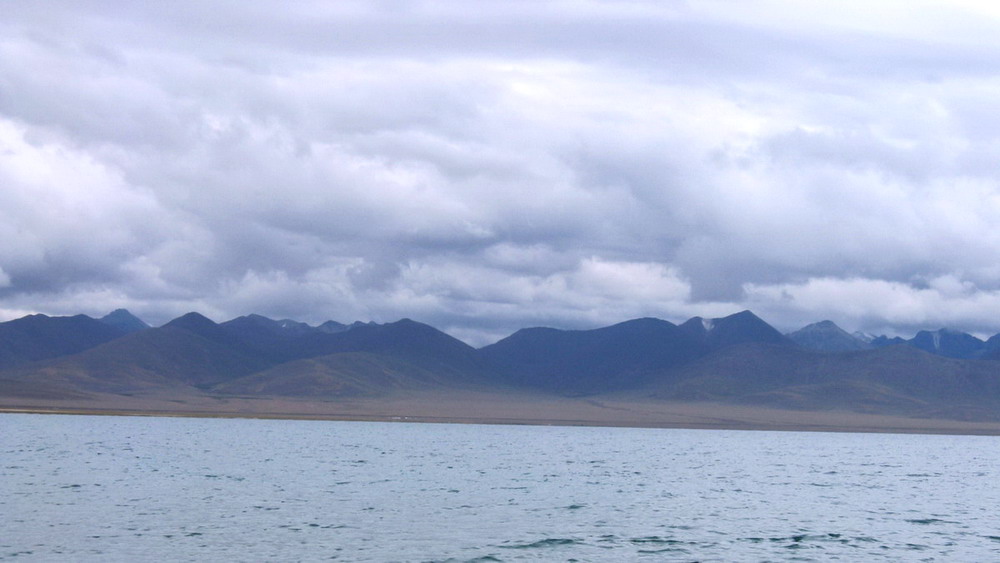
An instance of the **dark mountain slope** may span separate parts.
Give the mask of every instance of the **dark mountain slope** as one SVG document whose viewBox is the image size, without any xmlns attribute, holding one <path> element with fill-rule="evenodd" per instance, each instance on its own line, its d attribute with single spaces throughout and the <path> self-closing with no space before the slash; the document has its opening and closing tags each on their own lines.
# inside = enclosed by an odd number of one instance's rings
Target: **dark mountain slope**
<svg viewBox="0 0 1000 563">
<path fill-rule="evenodd" d="M 949 358 L 920 351 L 913 343 L 857 351 L 819 352 L 797 346 L 749 311 L 718 319 L 694 318 L 680 326 L 648 317 L 593 330 L 525 329 L 478 351 L 432 327 L 406 319 L 388 324 L 331 325 L 326 329 L 253 315 L 218 324 L 194 312 L 174 320 L 163 327 L 141 330 L 114 339 L 121 332 L 108 324 L 85 316 L 53 318 L 35 316 L 0 324 L 0 350 L 21 355 L 14 359 L 22 363 L 0 371 L 0 396 L 74 400 L 109 393 L 215 401 L 218 397 L 336 398 L 408 397 L 407 393 L 430 392 L 433 397 L 454 397 L 453 389 L 508 395 L 514 386 L 544 394 L 653 398 L 678 401 L 716 401 L 808 410 L 840 410 L 928 417 L 1000 420 L 1000 362 Z M 928 340 L 937 353 L 978 354 L 974 349 L 1000 350 L 1000 337 L 972 342 L 962 334 L 946 331 L 919 334 L 915 342 Z M 842 341 L 841 330 L 818 322 L 819 331 Z M 44 354 L 78 350 L 45 359 Z M 31 362 L 28 351 L 43 356 Z"/>
<path fill-rule="evenodd" d="M 330 355 L 293 361 L 276 366 L 267 370 L 217 385 L 212 392 L 245 396 L 265 395 L 270 396 L 288 396 L 321 398 L 385 396 L 407 391 L 433 389 L 445 390 L 465 387 L 465 383 L 447 375 L 441 375 L 391 356 L 362 352 L 345 352 Z"/>
<path fill-rule="evenodd" d="M 483 348 L 478 352 L 501 373 L 506 381 L 519 385 L 572 394 L 589 393 L 627 388 L 642 384 L 655 374 L 674 368 L 694 359 L 704 352 L 701 339 L 686 333 L 670 322 L 646 317 L 599 329 L 579 331 L 565 331 L 547 328 L 524 329 L 492 345 Z"/>
<path fill-rule="evenodd" d="M 333 333 L 342 332 L 348 330 L 349 326 L 335 321 L 329 320 L 316 327 L 318 331 L 329 333 Z"/>
<path fill-rule="evenodd" d="M 808 325 L 785 336 L 801 347 L 810 350 L 829 352 L 840 352 L 864 350 L 870 348 L 869 344 L 848 333 L 831 321 L 827 320 Z"/>
<path fill-rule="evenodd" d="M 196 334 L 200 335 L 211 340 L 224 340 L 228 337 L 218 324 L 199 313 L 195 312 L 189 312 L 166 323 L 162 328 L 170 328 L 181 329 Z"/>
<path fill-rule="evenodd" d="M 205 387 L 264 369 L 273 365 L 262 358 L 242 354 L 204 337 L 174 325 L 134 333 L 74 355 L 4 371 L 2 377 L 19 380 L 61 385 L 71 390 L 81 391 L 123 393 L 142 391 L 181 389 L 188 386 Z"/>
<path fill-rule="evenodd" d="M 708 335 L 708 343 L 714 349 L 719 349 L 736 344 L 751 342 L 762 343 L 770 343 L 780 345 L 787 345 L 792 343 L 772 326 L 750 311 L 746 310 L 729 316 L 713 320 L 713 326 Z"/>
<path fill-rule="evenodd" d="M 188 386 L 204 389 L 262 371 L 253 384 L 259 388 L 281 389 L 284 394 L 295 388 L 294 394 L 338 394 L 337 388 L 354 386 L 370 394 L 382 385 L 389 385 L 383 392 L 408 386 L 481 384 L 490 381 L 486 367 L 473 348 L 431 327 L 408 320 L 382 325 L 356 325 L 344 332 L 327 333 L 301 326 L 281 326 L 281 322 L 258 317 L 236 319 L 227 325 L 219 325 L 197 313 L 189 313 L 161 327 L 134 333 L 78 354 L 5 372 L 0 377 L 16 380 L 60 385 L 69 390 L 120 393 L 147 392 L 160 388 L 177 391 Z M 285 358 L 303 359 L 331 355 L 346 355 L 341 358 L 328 357 L 283 367 Z M 310 391 L 301 379 L 306 372 L 316 379 Z M 350 353 L 366 353 L 352 359 Z"/>
<path fill-rule="evenodd" d="M 869 344 L 873 348 L 878 348 L 896 345 L 899 344 L 906 345 L 910 343 L 906 340 L 898 336 L 890 337 L 884 335 L 880 335 L 872 339 Z"/>
<path fill-rule="evenodd" d="M 986 350 L 986 343 L 972 335 L 962 332 L 942 328 L 936 331 L 919 331 L 907 344 L 930 353 L 951 358 L 971 359 L 980 357 Z"/>
<path fill-rule="evenodd" d="M 839 408 L 868 412 L 892 412 L 930 416 L 936 407 L 946 405 L 953 409 L 988 410 L 1000 407 L 1000 370 L 989 362 L 958 360 L 932 355 L 908 346 L 900 345 L 865 351 L 831 354 L 773 345 L 748 344 L 732 347 L 706 357 L 683 368 L 676 375 L 678 383 L 660 388 L 654 395 L 661 398 L 696 400 L 725 400 L 790 408 L 810 409 Z"/>
<path fill-rule="evenodd" d="M 101 318 L 100 322 L 107 324 L 118 329 L 124 334 L 141 331 L 151 327 L 149 325 L 125 309 L 118 309 Z"/>
<path fill-rule="evenodd" d="M 8 379 L 0 379 L 0 397 L 8 398 L 53 400 L 57 401 L 72 400 L 86 400 L 92 397 L 89 393 L 70 390 L 60 385 Z"/>
<path fill-rule="evenodd" d="M 190 331 L 243 355 L 261 357 L 274 364 L 347 352 L 365 352 L 393 357 L 423 368 L 436 370 L 444 374 L 469 376 L 483 372 L 486 366 L 477 356 L 472 347 L 430 326 L 407 319 L 385 324 L 355 323 L 349 326 L 326 323 L 323 330 L 292 321 L 277 321 L 258 315 L 249 315 L 218 324 L 196 313 L 189 313 L 165 325 Z"/>
<path fill-rule="evenodd" d="M 78 315 L 70 317 L 50 317 L 38 314 L 6 322 L 0 324 L 0 369 L 8 368 L 28 363 L 77 353 L 122 336 L 126 333 L 120 329 L 84 315 Z"/>
<path fill-rule="evenodd" d="M 251 375 L 218 385 L 212 391 L 219 393 L 246 395 L 258 394 L 305 397 L 389 396 L 399 392 L 432 389 L 491 389 L 502 392 L 504 387 L 498 387 L 489 367 L 470 346 L 430 326 L 407 319 L 382 325 L 355 323 L 338 332 L 315 331 L 284 342 L 288 356 L 300 358 Z M 276 326 L 265 323 L 272 331 Z"/>
<path fill-rule="evenodd" d="M 283 362 L 298 358 L 294 342 L 312 335 L 320 334 L 324 332 L 307 324 L 289 320 L 274 320 L 258 315 L 248 315 L 225 322 L 218 325 L 218 334 L 209 336 L 216 340 L 256 354 L 262 355 L 275 362 Z M 203 326 L 201 334 L 205 334 L 204 330 L 213 330 Z"/>
<path fill-rule="evenodd" d="M 792 342 L 767 323 L 749 311 L 743 311 L 723 318 L 705 319 L 696 316 L 679 326 L 682 330 L 700 340 L 706 352 L 720 350 L 732 345 L 747 343 L 767 343 L 791 346 Z"/>
<path fill-rule="evenodd" d="M 1000 334 L 996 334 L 988 339 L 985 343 L 981 358 L 987 360 L 1000 360 Z"/>
<path fill-rule="evenodd" d="M 219 324 L 223 329 L 238 333 L 250 335 L 255 338 L 270 337 L 282 339 L 292 339 L 310 334 L 317 333 L 319 329 L 300 322 L 288 319 L 282 320 L 274 320 L 260 315 L 253 314 L 242 316 Z"/>
<path fill-rule="evenodd" d="M 288 338 L 282 338 L 266 329 L 260 330 L 248 329 L 247 325 L 254 327 L 258 324 L 258 319 L 272 323 L 278 323 L 264 317 L 248 320 L 244 317 L 235 319 L 228 324 L 219 324 L 196 312 L 190 312 L 167 323 L 162 328 L 176 329 L 195 334 L 233 353 L 248 357 L 261 359 L 270 364 L 280 363 L 293 357 L 288 350 Z"/>
<path fill-rule="evenodd" d="M 356 323 L 345 331 L 334 333 L 313 333 L 289 343 L 288 351 L 291 357 L 302 359 L 351 352 L 365 352 L 394 358 L 425 370 L 429 370 L 442 376 L 455 377 L 460 380 L 473 379 L 488 380 L 489 367 L 479 356 L 474 348 L 428 325 L 408 319 L 403 319 L 394 323 L 380 324 L 366 324 Z"/>
</svg>

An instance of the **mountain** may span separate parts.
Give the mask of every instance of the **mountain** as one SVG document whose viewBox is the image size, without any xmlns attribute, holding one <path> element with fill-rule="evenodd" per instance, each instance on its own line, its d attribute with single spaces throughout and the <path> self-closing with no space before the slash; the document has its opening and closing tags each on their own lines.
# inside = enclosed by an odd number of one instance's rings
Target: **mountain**
<svg viewBox="0 0 1000 563">
<path fill-rule="evenodd" d="M 300 322 L 288 320 L 273 320 L 263 316 L 255 314 L 236 318 L 218 325 L 218 332 L 209 337 L 219 342 L 228 342 L 238 348 L 256 352 L 276 362 L 288 361 L 299 357 L 291 349 L 291 343 L 308 336 L 321 333 L 319 329 Z M 202 334 L 206 330 L 216 330 L 202 326 Z"/>
<path fill-rule="evenodd" d="M 217 323 L 197 312 L 189 312 L 166 323 L 163 327 L 167 327 L 185 330 L 210 338 L 218 338 L 223 337 L 223 332 Z"/>
<path fill-rule="evenodd" d="M 653 395 L 662 399 L 736 402 L 806 410 L 840 408 L 862 412 L 890 413 L 934 417 L 946 412 L 949 417 L 1000 419 L 1000 371 L 989 362 L 952 359 L 933 355 L 906 345 L 890 346 L 872 350 L 832 354 L 795 348 L 762 344 L 745 344 L 732 347 L 685 366 L 678 375 L 679 383 L 661 387 Z"/>
<path fill-rule="evenodd" d="M 125 309 L 117 309 L 99 319 L 102 322 L 118 329 L 124 334 L 141 331 L 151 327 L 149 325 Z"/>
<path fill-rule="evenodd" d="M 463 389 L 490 386 L 496 389 L 496 382 L 491 376 L 491 370 L 472 347 L 430 326 L 406 318 L 394 323 L 355 323 L 333 333 L 317 329 L 284 341 L 287 356 L 294 359 L 271 368 L 216 386 L 214 392 L 241 395 L 267 394 L 283 396 L 316 397 L 390 396 L 400 392 L 431 389 Z M 275 325 L 258 320 L 259 324 L 275 331 Z"/>
<path fill-rule="evenodd" d="M 323 398 L 364 397 L 375 397 L 391 395 L 401 392 L 432 389 L 449 389 L 466 386 L 461 382 L 394 357 L 363 352 L 345 352 L 319 357 L 292 361 L 269 369 L 217 385 L 211 390 L 216 393 L 241 396 L 281 396 Z"/>
<path fill-rule="evenodd" d="M 0 324 L 0 369 L 14 367 L 32 362 L 54 358 L 79 352 L 123 336 L 125 332 L 118 328 L 84 315 L 79 315 L 68 317 L 52 317 L 36 314 Z"/>
<path fill-rule="evenodd" d="M 0 379 L 0 398 L 55 400 L 73 400 L 86 401 L 92 399 L 93 395 L 68 389 L 63 386 L 56 384 L 39 383 L 9 379 Z"/>
<path fill-rule="evenodd" d="M 403 319 L 393 323 L 379 324 L 354 323 L 346 330 L 334 333 L 316 333 L 307 335 L 289 344 L 289 353 L 294 357 L 300 359 L 350 352 L 365 352 L 399 359 L 421 368 L 459 379 L 483 377 L 489 368 L 472 347 L 431 326 L 408 319 Z"/>
<path fill-rule="evenodd" d="M 27 382 L 62 385 L 70 390 L 86 392 L 125 393 L 167 391 L 197 392 L 195 388 L 206 388 L 221 382 L 271 367 L 272 363 L 261 357 L 244 354 L 182 327 L 180 323 L 133 333 L 73 355 L 24 366 L 5 371 L 2 377 Z"/>
<path fill-rule="evenodd" d="M 490 368 L 470 346 L 430 326 L 406 318 L 391 324 L 355 323 L 335 332 L 327 332 L 318 328 L 295 337 L 279 334 L 287 361 L 275 366 L 216 386 L 212 392 L 239 395 L 265 394 L 283 396 L 332 398 L 362 396 L 390 396 L 400 392 L 431 389 L 463 389 L 490 386 L 496 388 Z M 259 330 L 266 331 L 281 330 L 274 323 L 255 318 Z"/>
<path fill-rule="evenodd" d="M 661 319 L 641 318 L 591 330 L 523 329 L 479 351 L 429 325 L 406 319 L 391 323 L 325 323 L 318 328 L 292 320 L 249 315 L 218 324 L 194 311 L 158 327 L 126 332 L 132 316 L 123 310 L 105 318 L 29 316 L 0 326 L 0 400 L 86 404 L 90 401 L 155 400 L 169 404 L 235 405 L 250 412 L 264 404 L 295 405 L 307 400 L 335 406 L 339 400 L 387 400 L 382 405 L 405 403 L 417 395 L 436 401 L 466 393 L 519 401 L 533 397 L 579 397 L 594 409 L 617 400 L 754 405 L 807 411 L 830 410 L 972 420 L 1000 420 L 1000 361 L 1000 342 L 1000 335 L 985 342 L 958 331 L 922 331 L 909 341 L 879 337 L 872 349 L 826 320 L 785 336 L 749 311 L 714 319 L 695 317 L 679 325 Z"/>
<path fill-rule="evenodd" d="M 669 370 L 695 358 L 704 351 L 701 339 L 686 333 L 670 322 L 651 318 L 642 318 L 592 330 L 568 331 L 546 328 L 523 329 L 504 339 L 479 351 L 485 360 L 496 366 L 506 381 L 519 385 L 558 391 L 571 394 L 591 393 L 634 386 L 648 380 L 655 374 Z"/>
<path fill-rule="evenodd" d="M 320 330 L 305 323 L 288 319 L 280 320 L 273 320 L 257 314 L 245 315 L 220 324 L 225 329 L 245 334 L 249 338 L 261 338 L 268 337 L 286 340 L 317 332 Z"/>
<path fill-rule="evenodd" d="M 342 332 L 348 330 L 350 326 L 334 321 L 330 320 L 320 324 L 317 328 L 318 331 L 329 333 L 333 333 Z"/>
<path fill-rule="evenodd" d="M 744 311 L 722 318 L 706 319 L 699 317 L 692 318 L 679 326 L 682 330 L 700 340 L 707 351 L 717 351 L 733 345 L 752 342 L 782 345 L 789 345 L 793 343 L 767 323 L 749 311 Z"/>
<path fill-rule="evenodd" d="M 258 358 L 274 365 L 292 358 L 287 351 L 289 338 L 280 338 L 276 336 L 280 329 L 274 334 L 261 336 L 261 333 L 268 333 L 265 323 L 277 324 L 277 322 L 259 316 L 238 318 L 228 323 L 219 324 L 196 312 L 190 312 L 167 323 L 162 328 L 178 329 L 198 335 L 222 348 L 244 356 Z"/>
<path fill-rule="evenodd" d="M 556 391 L 566 394 L 590 394 L 637 387 L 657 379 L 670 378 L 673 370 L 701 356 L 739 343 L 760 342 L 782 345 L 792 345 L 779 332 L 748 310 L 727 317 L 712 319 L 693 318 L 679 326 L 664 320 L 649 318 L 637 319 L 598 329 L 577 331 L 567 331 L 548 328 L 523 329 L 496 343 L 479 350 L 483 357 L 497 368 L 505 380 L 518 385 Z"/>
<path fill-rule="evenodd" d="M 908 344 L 908 341 L 900 337 L 889 337 L 882 334 L 871 339 L 869 343 L 872 348 L 878 348 L 900 344 Z"/>
<path fill-rule="evenodd" d="M 1000 334 L 996 334 L 988 339 L 985 343 L 981 358 L 987 360 L 1000 360 Z"/>
<path fill-rule="evenodd" d="M 869 346 L 876 337 L 876 336 L 872 334 L 860 331 L 856 331 L 850 334 L 852 336 L 861 342 Z"/>
<path fill-rule="evenodd" d="M 967 359 L 988 358 L 994 348 L 1000 348 L 1000 338 L 995 339 L 992 344 L 967 333 L 944 328 L 933 331 L 922 330 L 909 340 L 898 337 L 877 336 L 870 340 L 870 347 L 877 348 L 902 344 L 908 345 L 935 355 L 959 359 Z"/>
<path fill-rule="evenodd" d="M 338 389 L 358 385 L 370 394 L 382 385 L 386 394 L 393 389 L 448 384 L 458 387 L 486 382 L 488 369 L 471 347 L 427 325 L 406 319 L 385 325 L 360 324 L 342 332 L 327 333 L 300 323 L 277 321 L 254 315 L 218 324 L 198 313 L 188 313 L 158 328 L 136 332 L 79 353 L 5 372 L 0 377 L 23 382 L 57 384 L 77 392 L 127 393 L 155 391 L 159 388 L 180 392 L 207 391 L 218 385 L 223 391 L 245 393 L 248 386 L 311 395 L 339 394 Z M 301 384 L 305 372 L 324 384 Z M 228 386 L 220 385 L 254 374 L 255 379 Z M 388 377 L 377 384 L 376 373 Z M 369 381 L 361 386 L 358 377 Z"/>
<path fill-rule="evenodd" d="M 980 357 L 986 350 L 986 343 L 978 338 L 966 333 L 942 328 L 936 331 L 919 331 L 908 343 L 917 348 L 933 354 L 953 358 L 968 359 Z"/>
<path fill-rule="evenodd" d="M 826 320 L 808 325 L 796 331 L 785 335 L 791 340 L 805 349 L 827 352 L 841 352 L 861 350 L 871 348 L 868 343 L 848 333 L 829 320 Z"/>
<path fill-rule="evenodd" d="M 259 315 L 249 315 L 218 324 L 197 313 L 190 313 L 170 322 L 166 326 L 183 328 L 244 354 L 260 356 L 274 363 L 278 363 L 348 352 L 366 352 L 395 357 L 429 369 L 435 369 L 450 373 L 470 373 L 482 371 L 484 367 L 472 347 L 430 326 L 407 319 L 385 324 L 355 322 L 349 326 L 329 321 L 317 328 L 291 320 L 276 321 Z"/>
</svg>

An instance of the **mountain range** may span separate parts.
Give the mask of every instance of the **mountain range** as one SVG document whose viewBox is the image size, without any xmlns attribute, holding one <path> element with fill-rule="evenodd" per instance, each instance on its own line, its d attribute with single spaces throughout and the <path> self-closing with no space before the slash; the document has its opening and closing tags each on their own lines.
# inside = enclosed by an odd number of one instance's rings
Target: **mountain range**
<svg viewBox="0 0 1000 563">
<path fill-rule="evenodd" d="M 640 318 L 593 330 L 523 329 L 478 350 L 428 325 L 407 319 L 385 324 L 328 322 L 318 326 L 250 315 L 219 323 L 191 312 L 154 329 L 124 309 L 101 318 L 29 316 L 0 324 L 0 400 L 4 405 L 86 404 L 87 398 L 170 398 L 180 402 L 192 396 L 214 401 L 290 398 L 335 403 L 365 398 L 404 401 L 415 394 L 431 396 L 468 392 L 488 397 L 578 397 L 595 404 L 605 400 L 762 406 L 803 411 L 837 411 L 960 420 L 1000 420 L 1000 335 L 985 340 L 954 330 L 921 331 L 909 340 L 850 334 L 826 320 L 784 335 L 748 310 L 715 320 L 696 317 L 680 324 L 653 318 Z"/>
<path fill-rule="evenodd" d="M 838 352 L 879 348 L 899 344 L 905 344 L 925 351 L 931 354 L 958 359 L 1000 359 L 1000 334 L 995 335 L 984 341 L 968 333 L 945 328 L 932 331 L 920 330 L 913 338 L 906 340 L 899 337 L 871 336 L 858 333 L 849 334 L 831 321 L 822 321 L 817 323 L 811 324 L 787 335 L 790 339 L 803 348 L 820 351 Z"/>
</svg>

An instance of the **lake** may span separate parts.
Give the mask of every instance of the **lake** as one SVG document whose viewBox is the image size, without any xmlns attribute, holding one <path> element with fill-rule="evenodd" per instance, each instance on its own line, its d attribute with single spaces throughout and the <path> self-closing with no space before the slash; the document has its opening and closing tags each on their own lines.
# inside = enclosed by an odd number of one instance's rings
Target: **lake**
<svg viewBox="0 0 1000 563">
<path fill-rule="evenodd" d="M 341 561 L 659 561 L 1000 560 L 1000 441 L 997 437 L 612 428 L 0 414 L 0 560 Z"/>
</svg>

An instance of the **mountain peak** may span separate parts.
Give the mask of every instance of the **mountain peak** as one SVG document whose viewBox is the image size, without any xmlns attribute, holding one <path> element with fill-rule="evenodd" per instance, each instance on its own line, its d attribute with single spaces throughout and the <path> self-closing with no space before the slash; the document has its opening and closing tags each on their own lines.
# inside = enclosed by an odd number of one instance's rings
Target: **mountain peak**
<svg viewBox="0 0 1000 563">
<path fill-rule="evenodd" d="M 120 329 L 85 315 L 63 316 L 51 317 L 43 314 L 34 314 L 0 324 L 0 370 L 22 364 L 76 353 L 123 336 L 124 332 Z"/>
<path fill-rule="evenodd" d="M 784 336 L 770 325 L 748 310 L 746 310 L 724 317 L 711 319 L 710 329 L 705 328 L 706 341 L 709 346 L 716 349 L 736 344 L 752 342 L 780 344 L 789 342 Z"/>
<path fill-rule="evenodd" d="M 972 335 L 964 332 L 944 328 L 934 331 L 920 331 L 908 342 L 913 346 L 928 352 L 948 357 L 969 359 L 978 357 L 985 352 L 986 343 Z"/>
<path fill-rule="evenodd" d="M 106 315 L 98 320 L 106 324 L 117 328 L 126 333 L 130 333 L 137 332 L 151 327 L 148 324 L 124 308 L 119 308 Z"/>
<path fill-rule="evenodd" d="M 337 333 L 347 331 L 349 326 L 332 320 L 328 320 L 317 327 L 320 332 L 329 333 Z"/>
<path fill-rule="evenodd" d="M 639 384 L 693 359 L 700 354 L 703 337 L 696 332 L 689 332 L 668 321 L 647 317 L 625 321 L 614 325 L 588 330 L 564 330 L 542 327 L 520 329 L 510 336 L 481 349 L 483 357 L 497 367 L 503 379 L 516 385 L 533 386 L 561 393 L 589 393 L 627 388 Z"/>
<path fill-rule="evenodd" d="M 689 319 L 680 325 L 680 328 L 690 333 L 701 335 L 706 334 L 714 324 L 711 319 L 706 319 L 700 316 L 696 316 Z"/>
<path fill-rule="evenodd" d="M 247 315 L 241 316 L 222 323 L 220 326 L 232 328 L 251 328 L 270 330 L 280 330 L 283 326 L 282 321 L 277 321 L 268 317 L 258 314 L 253 313 Z"/>
<path fill-rule="evenodd" d="M 255 327 L 264 329 L 303 332 L 309 332 L 313 327 L 305 323 L 291 319 L 287 319 L 276 320 L 260 314 L 252 313 L 247 315 L 242 316 L 232 319 L 221 324 L 228 327 Z"/>
<path fill-rule="evenodd" d="M 164 327 L 168 327 L 179 328 L 196 332 L 209 329 L 219 326 L 213 321 L 201 314 L 196 312 L 190 312 L 165 324 Z"/>
<path fill-rule="evenodd" d="M 860 350 L 870 348 L 868 342 L 846 332 L 832 321 L 824 320 L 804 327 L 787 335 L 787 337 L 800 346 L 807 349 L 826 352 L 836 352 Z"/>
<path fill-rule="evenodd" d="M 724 321 L 732 323 L 734 322 L 749 323 L 757 323 L 768 324 L 750 310 L 744 310 L 721 318 L 712 319 L 713 322 L 720 322 Z"/>
</svg>

